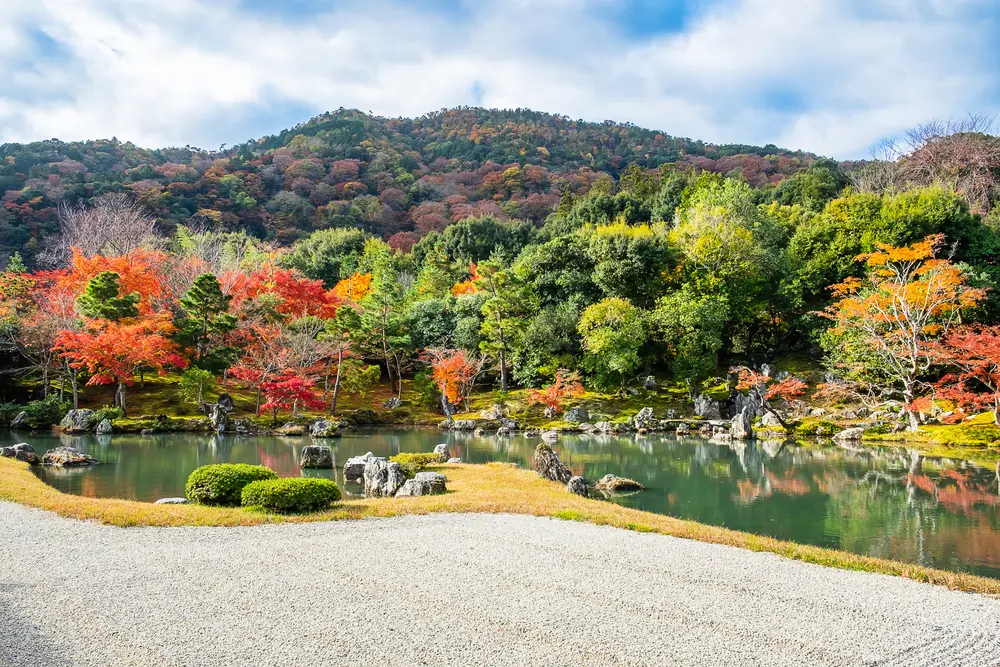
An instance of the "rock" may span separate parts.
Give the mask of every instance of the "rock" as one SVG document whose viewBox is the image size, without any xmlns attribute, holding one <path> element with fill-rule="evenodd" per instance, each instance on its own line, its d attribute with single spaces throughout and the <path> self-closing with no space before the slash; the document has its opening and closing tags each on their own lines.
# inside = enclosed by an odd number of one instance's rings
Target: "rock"
<svg viewBox="0 0 1000 667">
<path fill-rule="evenodd" d="M 504 418 L 500 420 L 500 428 L 509 432 L 517 431 L 520 430 L 520 424 L 518 420 L 511 418 Z"/>
<path fill-rule="evenodd" d="M 475 420 L 454 420 L 448 423 L 450 428 L 448 429 L 456 431 L 473 431 L 477 428 L 477 424 Z"/>
<path fill-rule="evenodd" d="M 411 497 L 442 494 L 446 492 L 446 477 L 440 473 L 424 472 L 422 473 L 417 473 L 413 479 L 406 480 L 396 493 L 394 497 Z"/>
<path fill-rule="evenodd" d="M 631 423 L 633 427 L 637 429 L 644 428 L 648 429 L 654 425 L 654 413 L 652 407 L 644 407 L 632 418 Z"/>
<path fill-rule="evenodd" d="M 686 435 L 690 433 L 690 428 L 688 424 L 683 422 L 677 425 L 676 432 L 677 435 Z"/>
<path fill-rule="evenodd" d="M 402 403 L 401 399 L 397 397 L 391 397 L 382 404 L 384 408 L 391 410 L 397 409 L 401 407 Z"/>
<path fill-rule="evenodd" d="M 69 411 L 59 424 L 60 428 L 66 432 L 73 433 L 79 433 L 87 431 L 94 413 L 92 410 L 84 409 L 75 409 Z"/>
<path fill-rule="evenodd" d="M 841 418 L 847 420 L 856 420 L 858 417 L 856 412 L 848 410 L 841 414 Z"/>
<path fill-rule="evenodd" d="M 550 442 L 554 442 L 558 439 L 559 435 L 557 431 L 553 430 L 548 430 L 541 433 L 541 437 L 543 441 Z"/>
<path fill-rule="evenodd" d="M 529 428 L 524 431 L 524 437 L 538 437 L 541 432 L 539 429 Z"/>
<path fill-rule="evenodd" d="M 333 469 L 333 461 L 331 449 L 326 446 L 314 445 L 310 445 L 302 448 L 300 455 L 300 468 L 316 468 Z"/>
<path fill-rule="evenodd" d="M 232 397 L 227 393 L 221 393 L 218 398 L 216 405 L 226 412 L 227 414 L 233 412 L 234 408 L 234 403 Z"/>
<path fill-rule="evenodd" d="M 484 428 L 480 427 L 477 427 L 473 432 L 474 436 L 480 437 L 484 436 L 486 432 Z"/>
<path fill-rule="evenodd" d="M 179 497 L 168 497 L 156 500 L 154 504 L 161 505 L 180 505 L 189 504 L 189 500 L 187 498 Z"/>
<path fill-rule="evenodd" d="M 210 416 L 214 429 L 217 433 L 221 433 L 225 431 L 228 424 L 228 412 L 221 403 L 216 403 L 213 407 Z"/>
<path fill-rule="evenodd" d="M 736 440 L 752 440 L 755 436 L 752 426 L 752 412 L 750 406 L 745 406 L 739 415 L 733 417 L 730 432 L 731 437 Z"/>
<path fill-rule="evenodd" d="M 556 409 L 550 406 L 546 406 L 543 411 L 545 418 L 550 420 L 555 419 L 556 415 Z"/>
<path fill-rule="evenodd" d="M 861 406 L 854 411 L 859 419 L 863 419 L 869 416 L 872 412 L 866 407 Z"/>
<path fill-rule="evenodd" d="M 653 391 L 657 389 L 657 381 L 654 375 L 647 375 L 643 381 L 643 385 L 646 390 Z"/>
<path fill-rule="evenodd" d="M 810 411 L 809 416 L 814 417 L 821 417 L 826 415 L 826 410 L 822 408 L 815 408 Z"/>
<path fill-rule="evenodd" d="M 849 428 L 842 431 L 833 436 L 833 440 L 838 443 L 857 442 L 861 442 L 865 428 L 859 427 L 855 427 L 853 428 Z"/>
<path fill-rule="evenodd" d="M 770 412 L 765 412 L 761 419 L 761 425 L 767 427 L 781 427 L 781 424 L 777 416 Z"/>
<path fill-rule="evenodd" d="M 151 436 L 155 434 L 155 431 L 152 429 L 143 429 L 139 432 L 141 436 Z"/>
<path fill-rule="evenodd" d="M 370 497 L 394 497 L 406 481 L 405 475 L 398 463 L 388 461 L 383 458 L 373 457 L 366 462 L 363 475 L 365 496 Z"/>
<path fill-rule="evenodd" d="M 544 478 L 554 481 L 566 484 L 573 475 L 560 460 L 558 456 L 549 445 L 543 442 L 537 446 L 534 454 L 533 465 L 534 471 Z"/>
<path fill-rule="evenodd" d="M 630 479 L 616 476 L 612 474 L 607 474 L 595 483 L 595 488 L 600 491 L 611 493 L 615 493 L 638 490 L 643 490 L 645 487 L 637 481 Z"/>
<path fill-rule="evenodd" d="M 14 418 L 11 422 L 10 427 L 12 429 L 24 428 L 28 427 L 27 418 L 27 411 L 20 411 Z"/>
<path fill-rule="evenodd" d="M 59 447 L 46 451 L 42 459 L 44 465 L 48 465 L 69 467 L 94 465 L 99 463 L 96 459 L 72 447 Z"/>
<path fill-rule="evenodd" d="M 113 429 L 111 422 L 107 419 L 103 419 L 97 426 L 95 431 L 97 435 L 107 435 L 112 433 Z"/>
<path fill-rule="evenodd" d="M 310 435 L 315 438 L 331 438 L 341 436 L 341 426 L 340 422 L 323 419 L 313 422 L 310 428 Z"/>
<path fill-rule="evenodd" d="M 567 411 L 564 416 L 565 421 L 576 423 L 589 422 L 590 418 L 589 414 L 586 408 L 581 406 L 577 406 Z"/>
<path fill-rule="evenodd" d="M 244 435 L 252 433 L 253 429 L 252 422 L 246 418 L 233 420 L 233 428 L 237 434 Z"/>
<path fill-rule="evenodd" d="M 458 464 L 462 463 L 462 459 L 460 458 L 449 458 L 446 462 L 446 463 L 451 464 Z"/>
<path fill-rule="evenodd" d="M 343 473 L 346 480 L 358 480 L 363 478 L 365 467 L 368 461 L 374 457 L 373 452 L 368 452 L 361 456 L 352 457 L 348 458 L 343 467 Z"/>
<path fill-rule="evenodd" d="M 731 418 L 740 415 L 746 407 L 750 410 L 749 416 L 751 420 L 763 413 L 762 405 L 763 401 L 759 389 L 755 388 L 750 390 L 747 394 L 740 392 L 734 392 L 730 397 L 727 414 Z"/>
<path fill-rule="evenodd" d="M 501 420 L 505 415 L 503 405 L 495 404 L 490 407 L 481 411 L 480 416 L 481 418 L 489 420 Z"/>
<path fill-rule="evenodd" d="M 672 420 L 677 418 L 677 414 L 675 410 L 671 408 L 667 410 L 665 416 L 667 420 Z"/>
<path fill-rule="evenodd" d="M 288 436 L 300 436 L 305 434 L 305 426 L 292 422 L 288 422 L 274 431 L 278 434 Z"/>
<path fill-rule="evenodd" d="M 713 399 L 705 394 L 701 394 L 694 399 L 694 410 L 696 415 L 708 419 L 721 419 L 721 410 L 719 401 Z"/>
<path fill-rule="evenodd" d="M 604 421 L 600 421 L 593 424 L 593 430 L 599 433 L 610 433 L 614 432 L 615 428 L 611 422 Z"/>
<path fill-rule="evenodd" d="M 579 476 L 572 476 L 567 483 L 567 490 L 572 493 L 580 496 L 587 497 L 588 493 L 587 484 L 583 477 Z"/>
<path fill-rule="evenodd" d="M 0 448 L 0 457 L 13 458 L 16 460 L 29 463 L 31 465 L 39 465 L 41 461 L 34 449 L 29 443 L 19 443 L 11 446 Z"/>
<path fill-rule="evenodd" d="M 433 451 L 433 453 L 438 455 L 439 460 L 443 462 L 449 458 L 449 449 L 447 443 L 441 443 L 436 445 Z"/>
</svg>

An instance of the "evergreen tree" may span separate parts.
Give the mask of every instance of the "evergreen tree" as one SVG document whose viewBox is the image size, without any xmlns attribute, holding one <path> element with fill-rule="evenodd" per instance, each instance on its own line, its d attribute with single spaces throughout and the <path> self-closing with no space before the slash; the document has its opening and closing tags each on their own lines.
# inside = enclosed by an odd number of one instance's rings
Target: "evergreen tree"
<svg viewBox="0 0 1000 667">
<path fill-rule="evenodd" d="M 77 305 L 82 313 L 87 317 L 112 321 L 116 321 L 137 316 L 140 294 L 136 292 L 120 296 L 120 276 L 116 273 L 107 271 L 98 274 L 89 280 L 84 291 L 77 299 Z"/>
</svg>

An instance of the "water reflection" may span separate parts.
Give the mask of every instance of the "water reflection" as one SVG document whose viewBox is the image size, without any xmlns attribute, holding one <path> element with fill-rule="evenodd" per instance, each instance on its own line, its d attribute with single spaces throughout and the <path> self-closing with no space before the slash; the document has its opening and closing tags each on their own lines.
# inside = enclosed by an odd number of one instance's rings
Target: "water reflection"
<svg viewBox="0 0 1000 667">
<path fill-rule="evenodd" d="M 613 499 L 622 505 L 785 539 L 1000 578 L 1000 482 L 996 470 L 961 461 L 927 459 L 904 449 L 845 448 L 819 444 L 803 446 L 777 441 L 721 443 L 694 437 L 602 435 L 563 437 L 554 446 L 573 473 L 594 480 L 611 473 L 636 479 L 648 488 L 645 492 Z M 298 454 L 309 438 L 179 434 L 95 436 L 63 436 L 5 433 L 0 440 L 31 442 L 39 451 L 59 445 L 78 447 L 103 461 L 102 465 L 80 470 L 39 469 L 41 479 L 64 491 L 82 495 L 154 500 L 161 497 L 183 495 L 185 479 L 195 467 L 219 461 L 265 464 L 283 476 L 299 475 Z M 528 466 L 538 438 L 500 437 L 423 430 L 399 431 L 349 432 L 343 439 L 330 441 L 338 469 L 347 458 L 369 451 L 386 456 L 405 451 L 431 451 L 438 442 L 447 442 L 453 455 L 470 462 L 509 461 Z M 319 470 L 303 474 L 333 478 L 342 483 L 340 472 Z M 361 492 L 357 485 L 347 485 L 347 494 Z"/>
</svg>

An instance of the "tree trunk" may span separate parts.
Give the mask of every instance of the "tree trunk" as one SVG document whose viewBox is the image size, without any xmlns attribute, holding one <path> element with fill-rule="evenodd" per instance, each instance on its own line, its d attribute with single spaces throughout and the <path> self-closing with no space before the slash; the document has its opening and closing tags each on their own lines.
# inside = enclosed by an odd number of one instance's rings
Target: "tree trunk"
<svg viewBox="0 0 1000 667">
<path fill-rule="evenodd" d="M 48 377 L 49 371 L 47 363 L 43 368 L 43 377 L 42 381 L 43 399 L 48 397 L 49 384 Z"/>
<path fill-rule="evenodd" d="M 332 399 L 329 412 L 330 416 L 336 416 L 337 403 L 338 399 L 341 373 L 341 369 L 343 358 L 343 352 L 341 349 L 338 353 L 337 369 L 336 373 L 332 395 Z"/>
<path fill-rule="evenodd" d="M 126 386 L 124 382 L 120 381 L 118 387 L 117 393 L 119 406 L 122 412 L 122 417 L 127 417 L 127 411 L 125 394 L 126 390 Z"/>
<path fill-rule="evenodd" d="M 1000 427 L 1000 393 L 994 393 L 994 424 Z"/>
<path fill-rule="evenodd" d="M 915 398 L 913 387 L 911 381 L 904 381 L 904 390 L 903 394 L 904 400 L 904 409 L 908 422 L 908 427 L 911 432 L 916 432 L 919 428 L 919 421 L 917 413 L 911 407 Z"/>
<path fill-rule="evenodd" d="M 259 415 L 261 408 L 261 388 L 259 384 L 256 393 L 256 406 L 255 413 Z"/>
<path fill-rule="evenodd" d="M 442 392 L 441 399 L 441 405 L 444 412 L 449 422 L 453 421 L 452 411 L 453 413 L 452 407 L 445 394 Z"/>
</svg>

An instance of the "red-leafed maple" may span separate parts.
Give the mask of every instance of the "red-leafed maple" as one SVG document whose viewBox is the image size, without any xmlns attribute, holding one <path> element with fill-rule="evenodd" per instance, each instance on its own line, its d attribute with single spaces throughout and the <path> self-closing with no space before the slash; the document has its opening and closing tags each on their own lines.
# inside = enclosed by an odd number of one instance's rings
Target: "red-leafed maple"
<svg viewBox="0 0 1000 667">
<path fill-rule="evenodd" d="M 250 300 L 268 297 L 274 300 L 273 309 L 279 314 L 294 319 L 309 315 L 327 319 L 334 317 L 338 306 L 341 300 L 334 291 L 325 289 L 321 280 L 308 279 L 295 269 L 282 269 L 269 265 L 246 275 L 228 277 L 222 283 L 231 285 L 229 292 L 233 297 L 233 307 L 238 308 L 245 305 Z"/>
<path fill-rule="evenodd" d="M 462 350 L 436 349 L 425 350 L 424 357 L 430 364 L 432 369 L 432 376 L 442 394 L 442 406 L 447 416 L 451 417 L 451 406 L 461 400 L 465 402 L 467 412 L 469 408 L 468 402 L 478 376 L 482 371 L 484 361 L 480 358 L 471 358 Z"/>
<path fill-rule="evenodd" d="M 62 331 L 56 338 L 55 349 L 66 356 L 73 368 L 87 370 L 92 375 L 87 385 L 117 384 L 115 403 L 126 414 L 125 391 L 141 368 L 150 369 L 164 376 L 167 367 L 183 368 L 188 365 L 169 336 L 175 331 L 168 314 L 162 313 L 154 316 L 118 321 L 91 321 L 80 331 Z"/>
<path fill-rule="evenodd" d="M 532 390 L 527 397 L 530 404 L 540 404 L 545 406 L 545 413 L 548 418 L 554 418 L 556 414 L 563 411 L 563 407 L 566 401 L 572 398 L 578 398 L 584 394 L 584 388 L 578 375 L 563 369 L 558 369 L 553 382 L 540 390 Z"/>
<path fill-rule="evenodd" d="M 242 352 L 239 360 L 233 365 L 228 374 L 237 380 L 243 387 L 256 392 L 256 411 L 261 412 L 262 384 L 271 381 L 287 366 L 291 353 L 283 330 L 276 326 L 251 322 L 245 322 L 233 335 L 235 346 Z"/>
<path fill-rule="evenodd" d="M 297 410 L 300 405 L 314 409 L 322 409 L 326 407 L 325 401 L 315 395 L 313 382 L 309 379 L 298 375 L 291 371 L 286 370 L 275 379 L 261 383 L 261 388 L 265 397 L 265 402 L 258 410 L 258 414 L 269 409 L 272 413 L 273 422 L 277 423 L 277 415 L 279 410 L 287 410 L 291 409 L 293 418 L 297 416 Z"/>
<path fill-rule="evenodd" d="M 744 366 L 730 368 L 730 372 L 737 373 L 737 381 L 736 390 L 749 392 L 757 396 L 761 403 L 763 409 L 774 416 L 783 427 L 787 428 L 788 424 L 778 410 L 772 406 L 771 401 L 777 400 L 790 401 L 795 400 L 803 396 L 808 388 L 807 382 L 793 376 L 788 376 L 780 380 L 776 380 L 760 372 Z"/>
<path fill-rule="evenodd" d="M 994 423 L 1000 426 L 1000 325 L 986 326 L 968 325 L 955 328 L 946 335 L 938 349 L 942 361 L 955 370 L 940 379 L 934 388 L 937 397 L 954 401 L 961 412 L 992 408 L 994 415 Z"/>
</svg>

